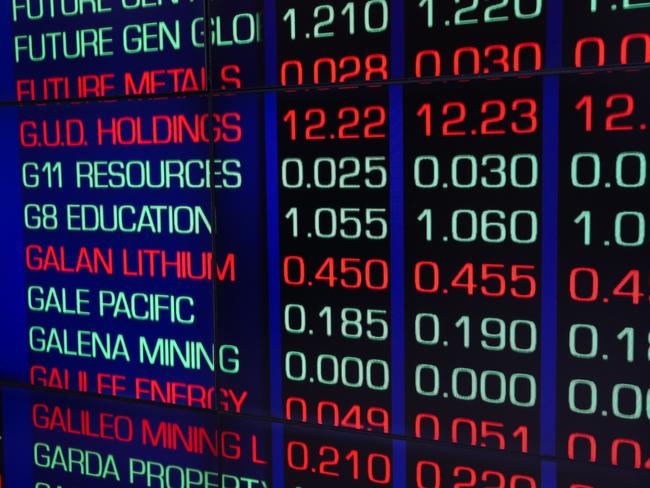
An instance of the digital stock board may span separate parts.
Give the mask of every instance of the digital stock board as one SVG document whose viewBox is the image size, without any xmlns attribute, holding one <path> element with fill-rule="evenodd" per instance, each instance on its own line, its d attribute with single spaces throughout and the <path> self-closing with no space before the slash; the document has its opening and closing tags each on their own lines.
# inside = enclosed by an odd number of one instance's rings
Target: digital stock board
<svg viewBox="0 0 650 488">
<path fill-rule="evenodd" d="M 154 487 L 333 486 L 583 488 L 650 486 L 650 268 L 647 217 L 650 105 L 650 0 L 239 0 L 8 0 L 0 12 L 0 138 L 3 166 L 0 195 L 4 207 L 2 309 L 0 348 L 0 487 L 141 486 Z"/>
</svg>

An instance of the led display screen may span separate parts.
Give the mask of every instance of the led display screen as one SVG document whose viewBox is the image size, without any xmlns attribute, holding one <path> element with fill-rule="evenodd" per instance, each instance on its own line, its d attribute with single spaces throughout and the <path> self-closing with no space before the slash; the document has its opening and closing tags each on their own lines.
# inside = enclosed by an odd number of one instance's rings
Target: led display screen
<svg viewBox="0 0 650 488">
<path fill-rule="evenodd" d="M 23 391 L 6 393 L 0 411 L 0 486 L 81 486 L 96 478 L 107 486 L 351 486 L 575 488 L 614 486 L 618 471 L 642 487 L 650 464 L 650 331 L 647 321 L 650 299 L 647 218 L 650 99 L 650 1 L 639 0 L 357 0 L 334 2 L 283 0 L 9 0 L 0 11 L 0 141 L 3 165 L 0 193 L 4 208 L 0 382 Z M 118 450 L 117 474 L 95 475 L 93 451 L 105 458 Z M 67 400 L 49 389 L 91 395 L 62 410 L 40 404 Z M 27 485 L 17 484 L 14 457 L 28 449 Z M 13 450 L 14 414 L 33 435 Z M 46 469 L 56 444 L 64 447 L 61 464 Z M 180 418 L 162 424 L 163 411 Z"/>
</svg>

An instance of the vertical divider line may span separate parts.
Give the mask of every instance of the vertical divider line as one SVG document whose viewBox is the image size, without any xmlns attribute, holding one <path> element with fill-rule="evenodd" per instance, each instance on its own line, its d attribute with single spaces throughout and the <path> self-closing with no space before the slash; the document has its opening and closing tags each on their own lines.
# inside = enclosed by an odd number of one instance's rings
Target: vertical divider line
<svg viewBox="0 0 650 488">
<path fill-rule="evenodd" d="M 0 343 L 0 380 L 28 381 L 27 373 L 29 361 L 27 333 L 26 275 L 24 261 L 23 206 L 18 129 L 19 106 L 0 106 L 0 147 L 2 147 L 3 160 L 7 163 L 3 169 L 3 177 L 0 181 L 0 201 L 4 214 L 3 234 L 0 240 L 0 251 L 4 258 L 4 276 L 11 279 L 11 286 L 4 287 L 0 296 L 0 306 L 5 313 L 0 325 L 3 331 Z M 14 75 L 14 60 L 10 43 L 0 43 L 0 64 L 3 68 L 3 73 L 0 77 L 0 93 L 12 98 L 16 93 L 13 85 Z M 13 23 L 8 6 L 0 12 L 0 31 L 13 34 Z"/>
<path fill-rule="evenodd" d="M 540 411 L 541 453 L 548 456 L 554 456 L 556 443 L 557 371 L 557 258 L 558 186 L 558 103 L 559 81 L 557 76 L 544 78 L 543 96 L 544 100 L 542 186 L 542 315 L 541 345 L 542 349 L 541 366 L 541 400 Z M 542 469 L 543 488 L 555 487 L 555 480 L 546 479 L 546 469 Z M 544 461 L 543 466 L 551 464 Z"/>
<path fill-rule="evenodd" d="M 280 282 L 279 215 L 278 154 L 277 117 L 277 93 L 267 91 L 264 95 L 264 115 L 265 169 L 267 228 L 268 325 L 269 329 L 269 363 L 270 413 L 276 419 L 282 418 L 282 360 L 280 312 Z M 277 57 L 276 0 L 262 0 L 264 35 L 263 33 L 264 53 L 265 84 L 267 88 L 277 85 Z M 284 488 L 284 425 L 274 422 L 271 427 L 272 443 L 272 487 Z"/>
<path fill-rule="evenodd" d="M 212 75 L 213 47 L 212 42 L 204 42 L 204 61 L 206 85 L 205 89 L 207 100 L 209 134 L 213 134 L 214 118 L 214 108 L 212 90 Z M 218 196 L 216 188 L 216 176 L 212 170 L 210 176 L 210 202 L 212 231 L 211 236 L 211 247 L 212 257 L 217 256 L 218 248 Z M 213 278 L 212 285 L 212 336 L 214 347 L 219 347 L 220 343 L 218 312 L 219 308 L 219 296 L 218 281 Z M 203 26 L 209 26 L 210 24 L 212 2 L 217 0 L 203 0 Z M 217 158 L 215 141 L 211 137 L 207 148 L 211 164 Z M 216 427 L 219 432 L 223 431 L 223 426 L 219 402 L 215 402 L 216 418 Z M 215 391 L 219 391 L 221 384 L 219 367 L 215 367 L 213 380 L 215 387 Z M 223 472 L 223 461 L 220 457 L 217 464 L 219 472 Z"/>
<path fill-rule="evenodd" d="M 0 488 L 4 487 L 6 483 L 4 479 L 4 444 L 3 431 L 4 433 L 3 424 L 4 420 L 3 413 L 3 391 L 4 390 L 0 389 Z"/>
<path fill-rule="evenodd" d="M 212 92 L 212 54 L 213 50 L 211 42 L 204 42 L 204 59 L 206 74 L 206 83 L 205 90 L 208 94 Z M 210 26 L 210 22 L 211 2 L 219 0 L 203 0 L 203 6 L 204 26 Z"/>
<path fill-rule="evenodd" d="M 404 172 L 403 143 L 403 84 L 393 84 L 388 87 L 389 93 L 389 182 L 390 202 L 389 207 L 390 229 L 390 239 L 391 341 L 391 430 L 393 434 L 405 435 L 404 419 L 405 411 L 404 359 L 405 355 L 404 326 L 404 204 L 403 177 Z M 390 5 L 390 79 L 400 79 L 404 78 L 404 0 L 394 0 Z M 393 441 L 393 487 L 406 487 L 406 444 L 401 441 Z"/>
<path fill-rule="evenodd" d="M 403 172 L 403 138 L 402 133 L 403 127 L 402 112 L 403 106 L 402 85 L 391 85 L 389 88 L 390 126 L 390 212 L 390 243 L 391 337 L 391 390 L 392 412 L 391 429 L 394 434 L 405 434 L 404 423 L 405 394 L 404 375 L 404 350 L 405 344 L 404 329 L 404 209 Z"/>
<path fill-rule="evenodd" d="M 557 285 L 558 273 L 557 266 L 558 244 L 558 176 L 559 120 L 559 77 L 556 75 L 543 77 L 543 113 L 542 186 L 542 268 L 541 359 L 540 450 L 543 455 L 554 456 L 556 451 L 557 365 Z M 548 0 L 546 16 L 546 69 L 562 67 L 562 26 L 563 4 L 562 0 Z M 542 461 L 542 488 L 552 488 L 556 486 L 556 466 L 554 462 Z"/>
</svg>

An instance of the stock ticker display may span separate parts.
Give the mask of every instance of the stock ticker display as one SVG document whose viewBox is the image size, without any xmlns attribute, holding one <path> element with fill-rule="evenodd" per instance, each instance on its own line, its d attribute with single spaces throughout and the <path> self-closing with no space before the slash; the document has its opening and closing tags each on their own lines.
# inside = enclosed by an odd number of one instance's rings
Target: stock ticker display
<svg viewBox="0 0 650 488">
<path fill-rule="evenodd" d="M 650 264 L 647 232 L 650 140 L 650 1 L 640 0 L 204 0 L 8 0 L 0 9 L 0 101 L 4 262 L 0 359 L 0 488 L 95 486 L 192 487 L 254 487 L 591 488 L 650 486 Z"/>
</svg>

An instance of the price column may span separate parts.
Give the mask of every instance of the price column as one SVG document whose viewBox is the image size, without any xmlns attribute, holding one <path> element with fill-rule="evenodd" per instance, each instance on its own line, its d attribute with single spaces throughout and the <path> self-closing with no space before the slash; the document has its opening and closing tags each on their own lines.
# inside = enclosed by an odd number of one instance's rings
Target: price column
<svg viewBox="0 0 650 488">
<path fill-rule="evenodd" d="M 650 448 L 647 433 L 650 416 L 650 383 L 647 372 L 650 361 L 650 330 L 647 311 L 650 304 L 650 275 L 646 223 L 649 214 L 648 201 L 647 159 L 649 154 L 650 98 L 647 93 L 650 74 L 646 69 L 576 75 L 561 80 L 559 203 L 558 372 L 558 452 L 572 459 L 632 468 L 650 467 Z M 586 69 L 600 66 L 640 64 L 650 60 L 650 38 L 647 33 L 650 16 L 650 2 L 606 2 L 567 4 L 564 56 L 567 65 Z"/>
<path fill-rule="evenodd" d="M 473 4 L 472 8 L 449 4 L 433 10 L 433 2 L 407 2 L 407 19 L 415 19 L 406 30 L 407 73 L 417 78 L 491 76 L 486 80 L 442 82 L 433 80 L 404 88 L 405 301 L 406 415 L 407 432 L 416 437 L 488 448 L 530 452 L 538 451 L 541 330 L 541 208 L 542 82 L 537 78 L 497 79 L 502 73 L 530 72 L 542 69 L 545 22 L 542 2 L 502 2 L 503 7 Z"/>
<path fill-rule="evenodd" d="M 282 391 L 286 419 L 387 434 L 390 424 L 391 375 L 390 284 L 388 92 L 385 87 L 342 87 L 334 85 L 387 80 L 389 71 L 389 8 L 385 0 L 369 0 L 357 2 L 322 4 L 314 2 L 279 1 L 277 7 L 278 37 L 278 79 L 283 87 L 317 85 L 308 90 L 288 91 L 278 94 L 278 159 L 283 376 Z M 332 472 L 357 463 L 352 457 L 380 463 L 374 471 L 354 468 L 345 486 L 362 486 L 391 480 L 389 453 L 345 451 L 345 444 L 326 447 L 286 432 L 287 482 L 305 483 L 309 475 L 309 486 L 329 486 Z M 314 459 L 329 460 L 331 455 L 338 459 L 330 468 Z"/>
</svg>

